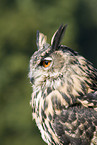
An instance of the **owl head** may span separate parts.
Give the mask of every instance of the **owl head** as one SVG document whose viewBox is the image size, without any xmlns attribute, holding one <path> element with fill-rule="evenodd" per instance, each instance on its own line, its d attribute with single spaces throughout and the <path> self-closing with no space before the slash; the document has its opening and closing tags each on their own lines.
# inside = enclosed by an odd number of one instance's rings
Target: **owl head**
<svg viewBox="0 0 97 145">
<path fill-rule="evenodd" d="M 51 44 L 48 44 L 47 41 L 47 37 L 43 34 L 38 31 L 37 34 L 37 38 L 36 42 L 38 50 L 32 55 L 30 62 L 30 70 L 29 77 L 33 86 L 35 86 L 35 88 L 40 87 L 47 87 L 51 86 L 55 89 L 59 88 L 60 85 L 67 84 L 71 86 L 74 84 L 79 86 L 80 82 L 84 84 L 86 79 L 84 78 L 88 78 L 89 75 L 87 65 L 88 63 L 88 67 L 90 67 L 92 72 L 92 66 L 85 58 L 81 56 L 76 52 L 70 48 L 64 45 L 61 45 L 60 43 L 61 41 L 67 26 L 68 25 L 63 26 L 62 24 L 57 31 L 54 34 L 51 40 Z"/>
</svg>

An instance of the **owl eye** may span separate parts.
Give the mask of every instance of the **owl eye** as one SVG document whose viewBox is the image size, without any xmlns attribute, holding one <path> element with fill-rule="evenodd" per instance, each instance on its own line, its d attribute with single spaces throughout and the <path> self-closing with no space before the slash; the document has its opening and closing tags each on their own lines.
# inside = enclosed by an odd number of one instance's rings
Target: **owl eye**
<svg viewBox="0 0 97 145">
<path fill-rule="evenodd" d="M 51 62 L 50 60 L 43 60 L 43 67 L 45 67 L 45 68 L 49 66 L 50 66 Z"/>
<path fill-rule="evenodd" d="M 45 68 L 49 67 L 51 65 L 52 59 L 51 57 L 47 57 L 43 59 L 42 62 L 42 66 Z"/>
</svg>

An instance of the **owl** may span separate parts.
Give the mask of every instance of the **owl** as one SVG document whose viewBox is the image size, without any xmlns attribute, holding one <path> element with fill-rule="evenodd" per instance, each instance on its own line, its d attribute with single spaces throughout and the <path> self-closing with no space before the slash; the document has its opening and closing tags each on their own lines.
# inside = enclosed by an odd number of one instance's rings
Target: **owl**
<svg viewBox="0 0 97 145">
<path fill-rule="evenodd" d="M 67 26 L 61 25 L 57 31 L 54 34 L 51 40 L 51 44 L 47 44 L 47 37 L 43 34 L 38 31 L 37 34 L 37 38 L 36 42 L 38 50 L 32 55 L 30 62 L 30 69 L 29 76 L 32 86 L 32 94 L 30 103 L 32 107 L 32 115 L 35 120 L 38 127 L 41 133 L 43 140 L 49 145 L 97 145 L 97 69 L 93 67 L 92 63 L 90 62 L 82 56 L 72 49 L 64 45 L 60 44 L 65 31 Z"/>
</svg>

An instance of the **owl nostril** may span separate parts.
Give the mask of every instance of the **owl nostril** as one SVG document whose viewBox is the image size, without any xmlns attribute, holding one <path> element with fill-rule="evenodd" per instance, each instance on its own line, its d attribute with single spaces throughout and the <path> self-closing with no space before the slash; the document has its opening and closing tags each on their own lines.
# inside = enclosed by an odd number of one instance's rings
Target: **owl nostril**
<svg viewBox="0 0 97 145">
<path fill-rule="evenodd" d="M 30 80 L 33 85 L 34 82 L 34 77 L 31 77 Z"/>
</svg>

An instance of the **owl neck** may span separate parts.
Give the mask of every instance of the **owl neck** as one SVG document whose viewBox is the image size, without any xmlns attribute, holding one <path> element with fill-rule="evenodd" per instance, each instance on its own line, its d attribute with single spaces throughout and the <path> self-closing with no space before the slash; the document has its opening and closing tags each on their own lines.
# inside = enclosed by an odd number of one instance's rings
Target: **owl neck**
<svg viewBox="0 0 97 145">
<path fill-rule="evenodd" d="M 73 104 L 76 103 L 77 99 L 79 96 L 83 96 L 87 94 L 87 93 L 91 93 L 93 91 L 90 87 L 91 83 L 89 79 L 84 75 L 81 76 L 81 78 L 78 74 L 74 73 L 76 74 L 68 75 L 68 74 L 64 76 L 62 77 L 64 78 L 59 78 L 55 80 L 54 79 L 51 83 L 50 80 L 47 84 L 45 81 L 41 87 L 41 85 L 37 87 L 35 86 L 33 86 L 32 101 L 31 100 L 32 107 L 34 111 L 32 112 L 36 113 L 35 112 L 39 113 L 38 111 L 40 103 L 43 102 L 44 99 L 48 98 L 48 100 L 51 100 L 55 94 L 56 95 L 57 95 L 60 101 L 60 98 L 62 103 L 65 101 L 62 102 L 62 100 L 64 100 L 68 103 L 64 104 L 66 105 L 62 104 L 66 107 L 68 107 L 68 106 Z M 48 97 L 49 96 L 51 97 Z"/>
</svg>

